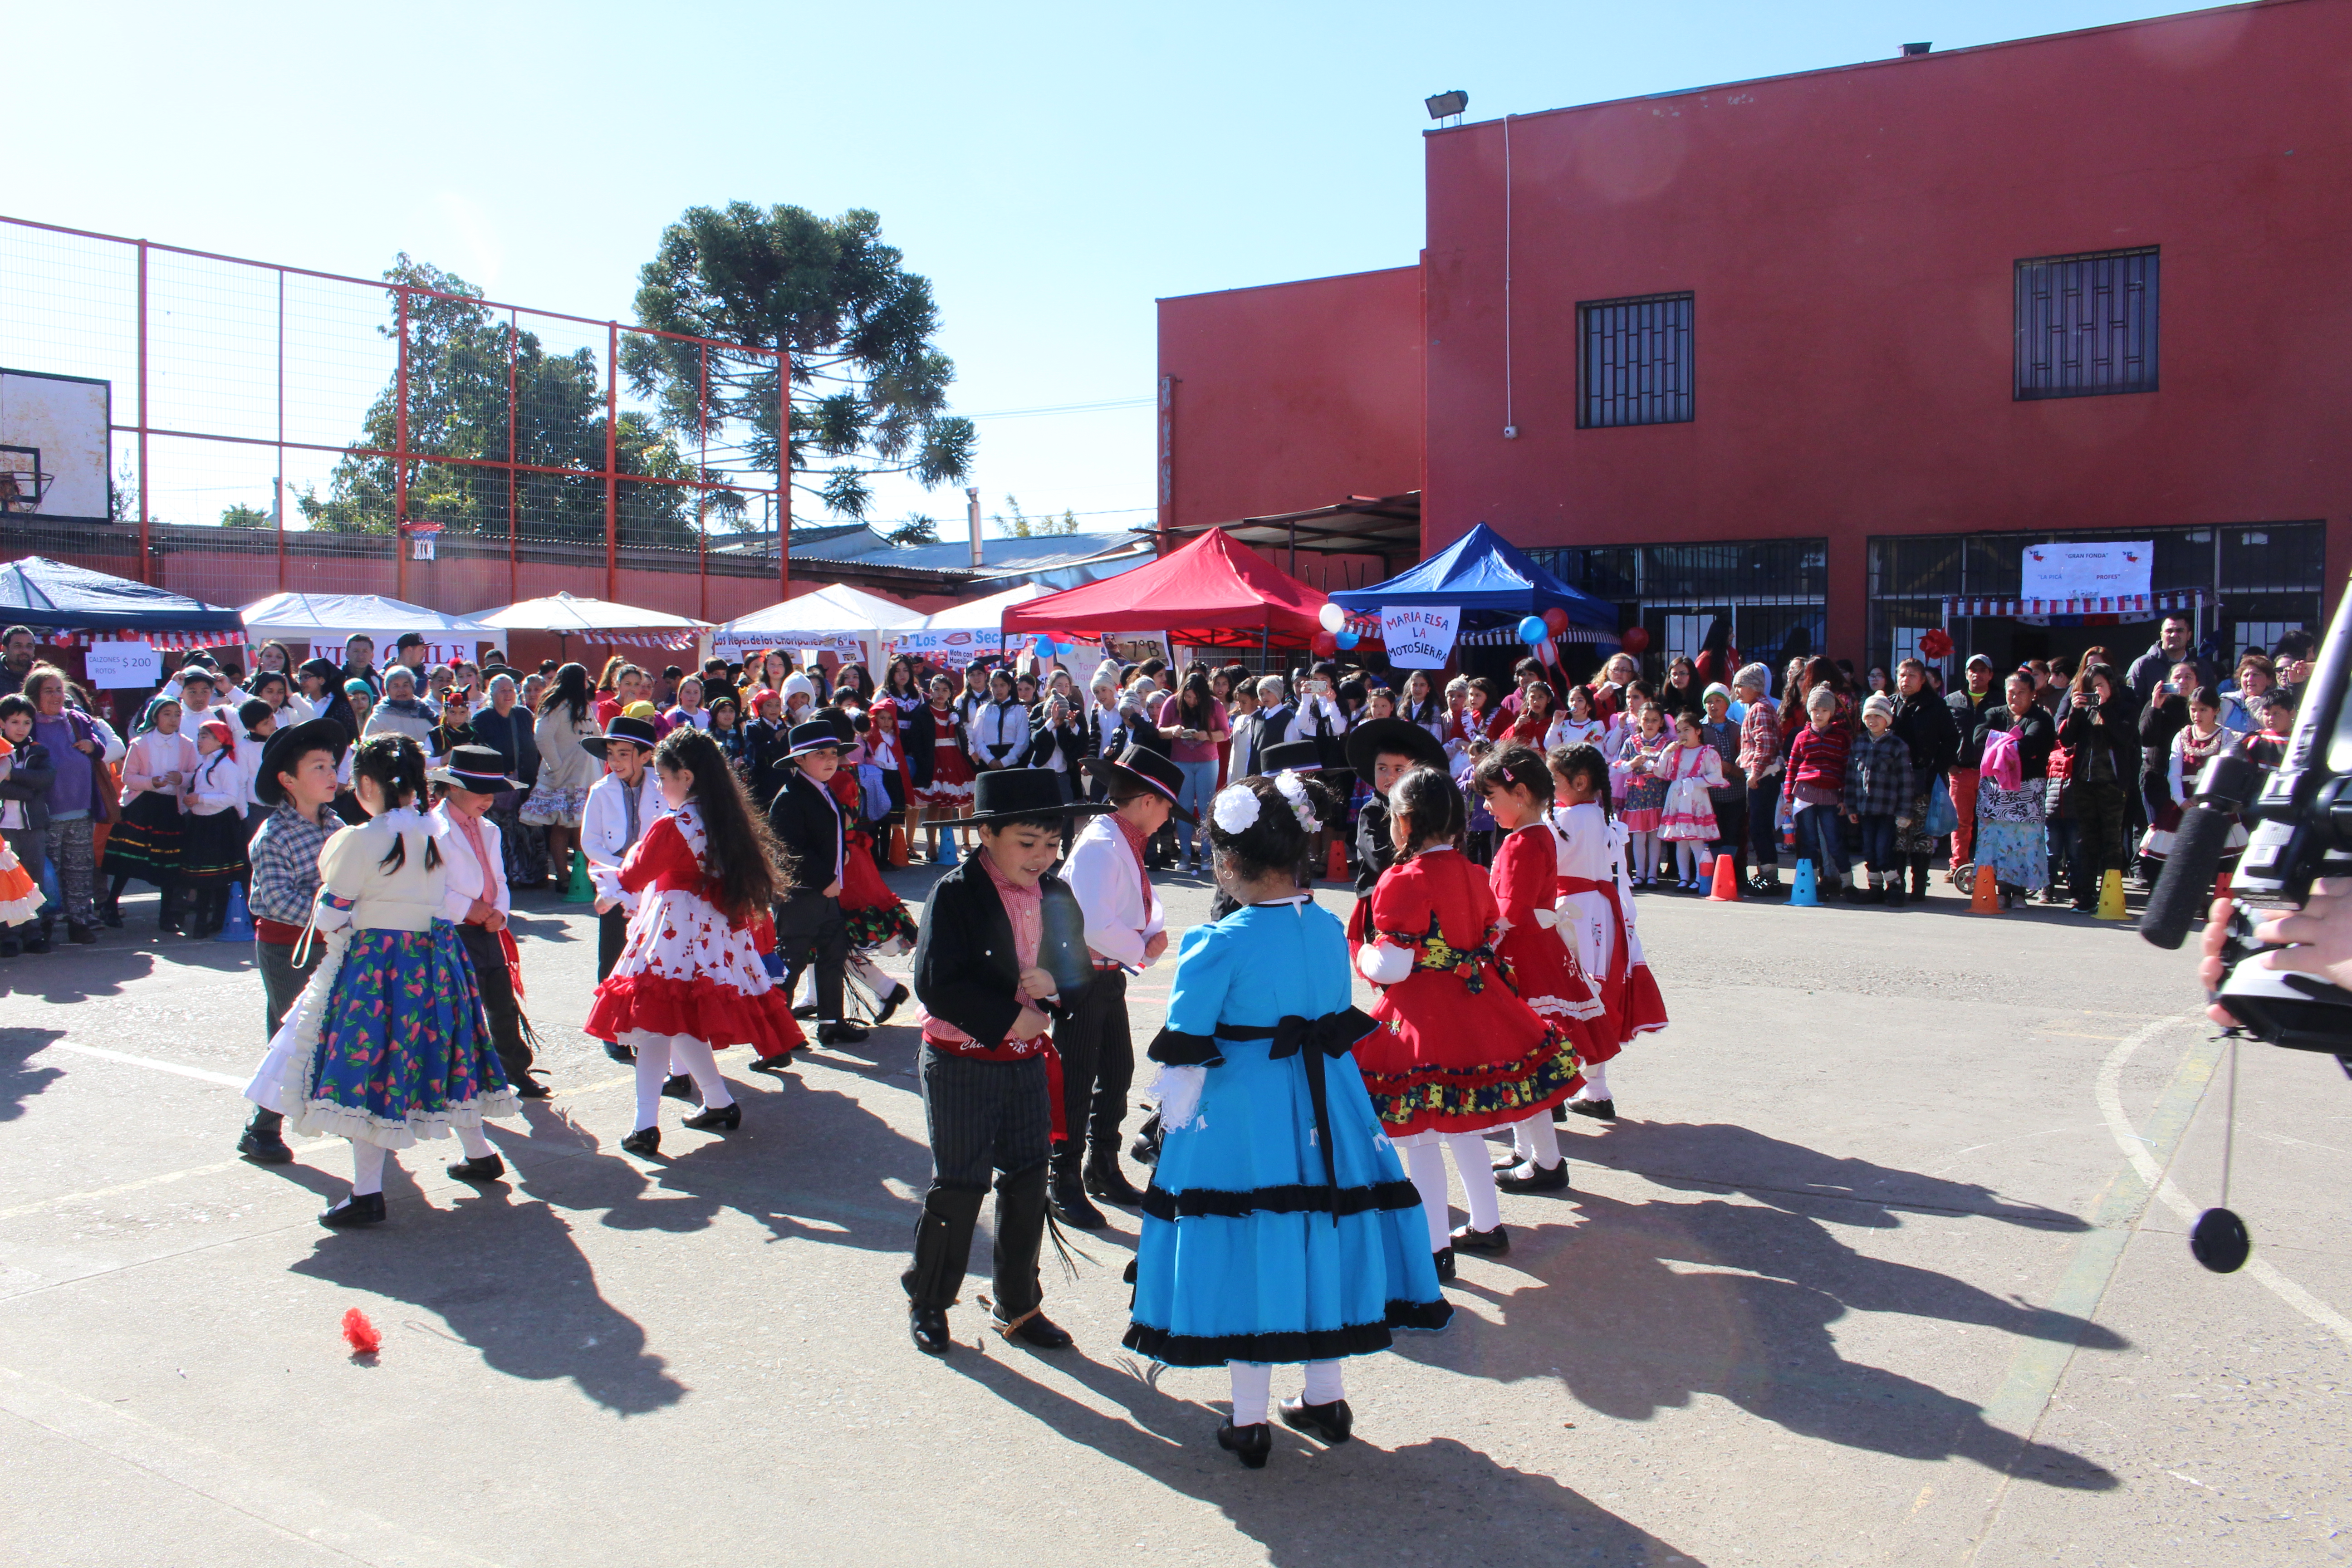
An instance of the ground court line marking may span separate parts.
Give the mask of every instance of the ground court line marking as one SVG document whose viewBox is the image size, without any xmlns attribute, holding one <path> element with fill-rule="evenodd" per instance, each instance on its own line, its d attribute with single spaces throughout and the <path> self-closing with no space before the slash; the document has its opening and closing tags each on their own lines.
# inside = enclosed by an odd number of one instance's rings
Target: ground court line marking
<svg viewBox="0 0 2352 1568">
<path fill-rule="evenodd" d="M 43 1047 L 41 1051 L 60 1050 L 127 1065 L 134 1065 L 224 1086 L 244 1089 L 250 1080 L 250 1075 L 241 1078 L 163 1060 L 97 1047 L 57 1040 Z"/>
</svg>

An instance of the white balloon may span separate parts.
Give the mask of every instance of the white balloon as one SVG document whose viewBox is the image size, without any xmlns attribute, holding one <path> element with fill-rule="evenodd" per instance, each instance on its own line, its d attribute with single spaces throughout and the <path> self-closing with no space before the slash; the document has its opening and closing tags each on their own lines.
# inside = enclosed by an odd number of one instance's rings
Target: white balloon
<svg viewBox="0 0 2352 1568">
<path fill-rule="evenodd" d="M 1335 634 L 1344 627 L 1346 621 L 1345 611 L 1334 602 L 1328 601 L 1318 613 L 1319 625 L 1325 630 Z"/>
</svg>

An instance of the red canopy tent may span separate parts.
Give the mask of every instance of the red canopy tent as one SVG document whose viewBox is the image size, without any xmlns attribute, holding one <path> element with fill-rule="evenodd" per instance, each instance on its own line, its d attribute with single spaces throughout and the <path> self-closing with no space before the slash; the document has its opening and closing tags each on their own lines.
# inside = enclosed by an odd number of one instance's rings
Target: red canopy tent
<svg viewBox="0 0 2352 1568">
<path fill-rule="evenodd" d="M 1005 638 L 1066 631 L 1090 637 L 1139 631 L 1166 631 L 1175 644 L 1223 648 L 1307 647 L 1322 630 L 1318 616 L 1328 597 L 1280 570 L 1222 530 L 1210 530 L 1183 548 L 1141 568 L 1007 608 L 1001 621 Z"/>
</svg>

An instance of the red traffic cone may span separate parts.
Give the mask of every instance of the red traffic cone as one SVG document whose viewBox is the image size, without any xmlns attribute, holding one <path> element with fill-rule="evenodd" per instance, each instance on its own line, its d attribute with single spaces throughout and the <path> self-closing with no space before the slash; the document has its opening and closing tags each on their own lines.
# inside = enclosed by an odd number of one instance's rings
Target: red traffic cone
<svg viewBox="0 0 2352 1568">
<path fill-rule="evenodd" d="M 1345 847 L 1336 837 L 1329 843 L 1326 875 L 1328 879 L 1344 882 L 1349 880 Z"/>
<path fill-rule="evenodd" d="M 909 864 L 909 849 L 905 827 L 901 825 L 893 827 L 888 852 L 890 863 L 895 866 L 903 868 Z"/>
<path fill-rule="evenodd" d="M 1728 854 L 1720 854 L 1716 857 L 1712 889 L 1707 897 L 1709 901 L 1740 901 L 1740 886 L 1734 857 Z"/>
<path fill-rule="evenodd" d="M 1971 900 L 1970 913 L 2001 913 L 1995 868 L 1990 863 L 1978 866 Z"/>
</svg>

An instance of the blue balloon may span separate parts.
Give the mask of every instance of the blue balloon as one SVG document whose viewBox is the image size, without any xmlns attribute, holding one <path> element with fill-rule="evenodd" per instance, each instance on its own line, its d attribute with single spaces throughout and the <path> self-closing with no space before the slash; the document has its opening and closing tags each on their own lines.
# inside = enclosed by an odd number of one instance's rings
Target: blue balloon
<svg viewBox="0 0 2352 1568">
<path fill-rule="evenodd" d="M 1549 639 L 1549 629 L 1542 618 L 1535 616 L 1528 616 L 1517 624 L 1517 632 L 1521 640 L 1531 645 L 1543 643 Z"/>
<path fill-rule="evenodd" d="M 1336 645 L 1339 649 L 1349 649 L 1358 646 L 1360 640 L 1359 634 L 1351 630 L 1343 630 L 1334 635 Z"/>
</svg>

